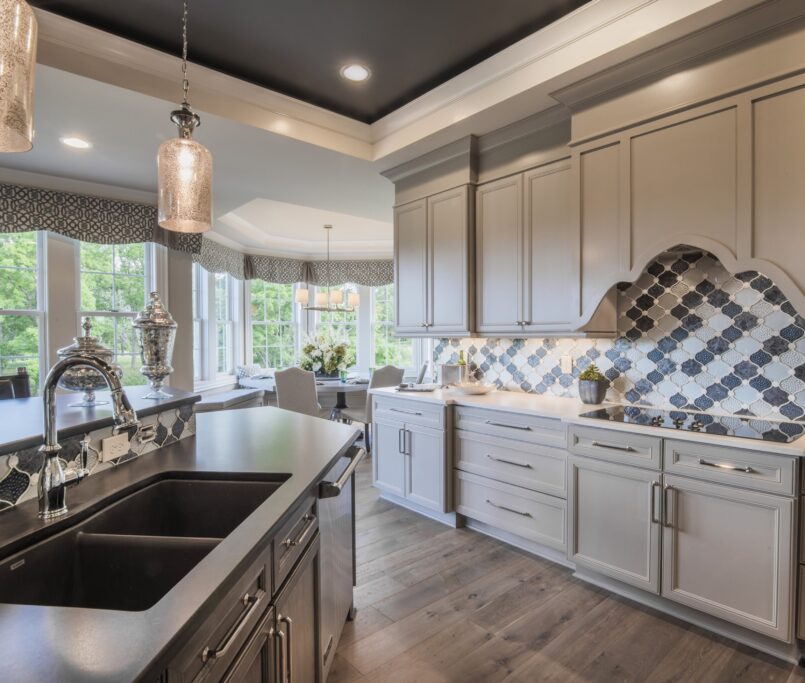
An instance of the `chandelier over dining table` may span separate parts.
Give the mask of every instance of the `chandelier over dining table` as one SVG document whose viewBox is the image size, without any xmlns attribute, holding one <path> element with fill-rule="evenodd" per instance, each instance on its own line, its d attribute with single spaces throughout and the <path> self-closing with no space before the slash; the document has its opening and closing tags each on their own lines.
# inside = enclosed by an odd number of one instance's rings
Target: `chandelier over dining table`
<svg viewBox="0 0 805 683">
<path fill-rule="evenodd" d="M 326 268 L 325 272 L 326 278 L 326 291 L 316 291 L 314 305 L 310 305 L 310 291 L 306 288 L 298 288 L 295 295 L 295 301 L 307 311 L 332 312 L 353 312 L 360 304 L 360 295 L 356 292 L 350 291 L 346 288 L 342 289 L 333 289 L 331 285 L 330 250 L 330 237 L 333 225 L 323 225 L 326 236 Z"/>
</svg>

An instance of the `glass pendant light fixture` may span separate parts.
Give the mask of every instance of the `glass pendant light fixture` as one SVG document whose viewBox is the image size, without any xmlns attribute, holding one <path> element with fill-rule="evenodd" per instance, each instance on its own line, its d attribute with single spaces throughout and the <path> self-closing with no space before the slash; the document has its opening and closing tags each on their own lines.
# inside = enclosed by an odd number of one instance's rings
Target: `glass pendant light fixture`
<svg viewBox="0 0 805 683">
<path fill-rule="evenodd" d="M 326 237 L 326 273 L 327 291 L 317 291 L 314 299 L 315 305 L 309 305 L 309 290 L 305 288 L 296 289 L 295 298 L 296 303 L 301 304 L 304 311 L 337 312 L 353 312 L 360 304 L 359 293 L 343 290 L 332 290 L 330 283 L 330 233 L 333 225 L 325 225 Z M 346 306 L 344 304 L 346 298 Z"/>
<path fill-rule="evenodd" d="M 24 0 L 0 0 L 0 152 L 26 152 L 32 148 L 33 128 L 33 87 L 37 40 L 37 21 L 32 9 Z"/>
<path fill-rule="evenodd" d="M 192 139 L 193 130 L 200 125 L 200 118 L 191 108 L 188 100 L 189 82 L 187 75 L 187 63 L 188 43 L 187 36 L 188 14 L 188 0 L 183 0 L 182 37 L 182 76 L 183 100 L 179 108 L 171 113 L 171 119 L 179 131 L 179 137 L 163 142 L 160 146 L 158 154 L 158 223 L 163 229 L 183 233 L 200 233 L 211 230 L 212 212 L 212 155 L 204 146 Z"/>
</svg>

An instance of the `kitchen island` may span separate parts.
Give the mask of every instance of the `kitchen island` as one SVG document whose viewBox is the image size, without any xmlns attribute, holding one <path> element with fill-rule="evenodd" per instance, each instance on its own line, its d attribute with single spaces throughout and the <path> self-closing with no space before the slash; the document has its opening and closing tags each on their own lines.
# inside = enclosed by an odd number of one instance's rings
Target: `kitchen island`
<svg viewBox="0 0 805 683">
<path fill-rule="evenodd" d="M 274 482 L 273 492 L 152 606 L 142 610 L 103 609 L 45 604 L 0 604 L 0 679 L 7 681 L 87 681 L 191 680 L 190 671 L 210 673 L 206 680 L 220 680 L 235 658 L 251 654 L 242 650 L 250 633 L 275 631 L 264 626 L 274 607 L 272 600 L 292 578 L 293 567 L 318 548 L 319 538 L 314 521 L 319 509 L 317 492 L 320 483 L 352 448 L 359 431 L 343 425 L 268 407 L 198 415 L 195 434 L 91 477 L 68 491 L 69 514 L 49 523 L 39 521 L 35 499 L 0 514 L 0 581 L 8 580 L 12 573 L 42 570 L 25 562 L 34 542 L 46 543 L 108 508 L 115 501 L 163 480 Z M 213 498 L 205 501 L 213 510 L 227 501 Z M 209 646 L 187 653 L 209 635 Z M 287 567 L 279 563 L 282 553 L 289 550 Z M 295 523 L 297 514 L 305 525 L 299 534 Z M 275 542 L 274 536 L 287 530 L 289 537 Z M 120 584 L 119 591 L 137 590 L 136 586 Z M 220 634 L 215 626 L 230 625 Z"/>
</svg>

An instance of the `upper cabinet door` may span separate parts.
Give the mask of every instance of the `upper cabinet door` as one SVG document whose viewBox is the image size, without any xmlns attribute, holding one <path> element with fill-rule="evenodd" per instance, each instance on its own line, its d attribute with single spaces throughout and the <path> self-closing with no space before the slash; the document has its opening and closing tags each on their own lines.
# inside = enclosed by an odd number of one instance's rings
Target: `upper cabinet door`
<svg viewBox="0 0 805 683">
<path fill-rule="evenodd" d="M 429 334 L 454 335 L 467 335 L 471 333 L 470 262 L 470 211 L 468 189 L 467 185 L 432 196 L 427 200 L 428 226 L 428 330 Z"/>
<path fill-rule="evenodd" d="M 516 175 L 478 186 L 476 194 L 477 293 L 477 332 L 488 334 L 517 334 L 522 332 L 522 275 L 523 219 L 522 213 L 523 199 L 523 175 Z"/>
<path fill-rule="evenodd" d="M 573 179 L 570 160 L 566 159 L 531 171 L 524 175 L 525 208 L 524 279 L 523 286 L 525 330 L 529 332 L 569 330 L 579 315 L 579 228 L 573 204 Z"/>
<path fill-rule="evenodd" d="M 396 331 L 401 334 L 424 334 L 427 328 L 426 288 L 427 278 L 427 201 L 423 199 L 395 208 L 394 214 L 394 256 L 396 319 Z"/>
</svg>

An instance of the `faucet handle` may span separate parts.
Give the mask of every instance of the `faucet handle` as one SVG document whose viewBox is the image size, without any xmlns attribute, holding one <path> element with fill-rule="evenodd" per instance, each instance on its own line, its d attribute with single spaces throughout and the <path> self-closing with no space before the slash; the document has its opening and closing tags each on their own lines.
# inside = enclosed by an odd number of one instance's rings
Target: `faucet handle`
<svg viewBox="0 0 805 683">
<path fill-rule="evenodd" d="M 89 474 L 88 465 L 90 445 L 90 441 L 85 438 L 80 441 L 80 448 L 78 460 L 78 467 L 79 465 L 78 473 L 80 477 L 86 476 Z"/>
</svg>

